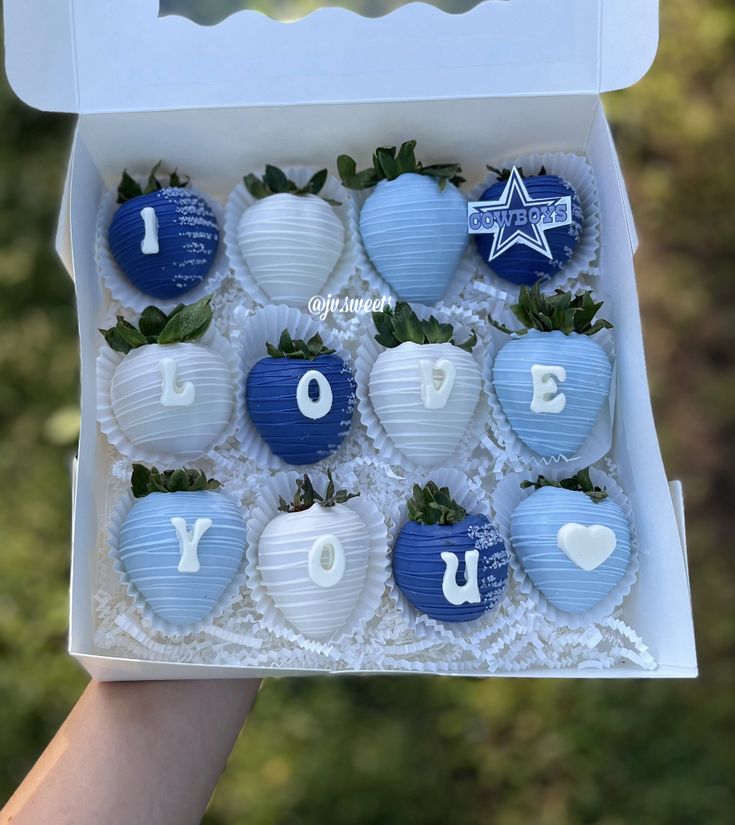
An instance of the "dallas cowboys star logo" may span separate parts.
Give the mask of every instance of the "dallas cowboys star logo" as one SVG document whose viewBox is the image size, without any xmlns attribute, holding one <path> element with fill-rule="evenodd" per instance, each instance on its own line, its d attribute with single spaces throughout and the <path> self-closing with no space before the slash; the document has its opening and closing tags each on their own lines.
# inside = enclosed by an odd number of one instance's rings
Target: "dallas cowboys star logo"
<svg viewBox="0 0 735 825">
<path fill-rule="evenodd" d="M 557 198 L 534 198 L 530 196 L 518 167 L 513 167 L 504 190 L 497 201 L 468 202 L 468 234 L 494 234 L 494 239 L 488 261 L 493 260 L 517 244 L 524 245 L 548 258 L 553 258 L 545 233 L 549 229 L 572 225 L 572 200 L 570 195 Z"/>
</svg>

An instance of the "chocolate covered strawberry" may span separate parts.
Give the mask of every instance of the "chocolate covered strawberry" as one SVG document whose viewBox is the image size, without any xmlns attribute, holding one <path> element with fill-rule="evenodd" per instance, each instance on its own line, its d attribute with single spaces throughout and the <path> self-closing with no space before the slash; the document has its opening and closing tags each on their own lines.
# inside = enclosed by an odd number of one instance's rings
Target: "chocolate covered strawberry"
<svg viewBox="0 0 735 825">
<path fill-rule="evenodd" d="M 608 321 L 594 319 L 602 304 L 595 302 L 590 291 L 574 294 L 560 290 L 549 296 L 542 294 L 538 284 L 532 288 L 522 287 L 518 301 L 511 309 L 523 327 L 514 331 L 495 323 L 498 328 L 512 336 L 496 355 L 492 370 L 494 388 L 502 409 L 518 438 L 539 456 L 571 458 L 583 445 L 591 433 L 604 405 L 608 401 L 612 377 L 612 365 L 604 350 L 592 337 L 601 330 L 612 326 Z"/>
<path fill-rule="evenodd" d="M 246 543 L 246 532 L 241 511 L 237 504 L 219 491 L 219 482 L 194 469 L 160 471 L 135 463 L 131 479 L 132 491 L 136 500 L 123 522 L 118 539 L 119 558 L 130 582 L 157 616 L 174 626 L 186 626 L 204 619 L 212 612 L 240 568 Z"/>
<path fill-rule="evenodd" d="M 511 518 L 511 539 L 513 550 L 532 582 L 553 606 L 566 613 L 577 614 L 593 608 L 618 584 L 627 569 L 631 551 L 630 526 L 622 508 L 610 499 L 606 491 L 593 484 L 588 470 L 582 470 L 576 476 L 556 482 L 540 476 L 536 482 L 524 482 L 521 486 L 536 490 L 516 507 Z"/>
<path fill-rule="evenodd" d="M 307 341 L 292 338 L 287 330 L 283 330 L 277 346 L 270 343 L 264 344 L 268 355 L 254 365 L 247 377 L 246 402 L 248 413 L 253 423 L 274 454 L 290 464 L 299 465 L 314 463 L 325 458 L 338 448 L 349 431 L 355 404 L 355 382 L 350 368 L 332 349 L 325 347 L 318 333 Z"/>
<path fill-rule="evenodd" d="M 153 306 L 146 307 L 135 326 L 119 315 L 115 327 L 101 331 L 109 347 L 122 355 L 110 382 L 110 404 L 116 424 L 134 447 L 183 459 L 198 457 L 213 447 L 230 421 L 234 407 L 235 391 L 231 369 L 221 354 L 201 341 L 212 321 L 211 298 L 207 296 L 195 304 L 178 306 L 169 314 Z"/>
<path fill-rule="evenodd" d="M 345 227 L 334 208 L 341 204 L 320 195 L 327 179 L 327 169 L 316 172 L 304 186 L 298 186 L 278 167 L 267 165 L 262 179 L 250 173 L 244 179 L 244 186 L 256 201 L 243 212 L 237 231 L 237 241 L 244 259 L 253 277 L 272 301 L 304 304 L 310 297 L 319 293 L 341 257 L 345 241 Z"/>
<path fill-rule="evenodd" d="M 389 307 L 372 315 L 376 330 L 375 340 L 386 349 L 376 359 L 369 377 L 369 397 L 378 419 L 395 446 L 417 465 L 428 467 L 437 466 L 451 457 L 457 449 L 468 427 L 480 398 L 481 384 L 480 367 L 470 352 L 478 342 L 474 331 L 465 342 L 455 342 L 452 324 L 439 322 L 434 316 L 420 319 L 406 302 L 398 302 L 395 308 Z"/>
<path fill-rule="evenodd" d="M 430 481 L 424 486 L 414 485 L 412 498 L 408 504 L 408 519 L 399 532 L 393 551 L 392 564 L 396 583 L 409 602 L 420 611 L 437 620 L 450 623 L 474 620 L 496 606 L 504 594 L 507 583 L 509 556 L 502 538 L 485 515 L 469 513 L 452 499 L 449 489 Z"/>
<path fill-rule="evenodd" d="M 189 179 L 183 179 L 174 171 L 170 176 L 168 184 L 164 186 L 156 176 L 160 163 L 153 168 L 146 183 L 141 185 L 125 171 L 118 189 L 118 202 L 120 206 L 114 215 L 108 233 L 110 250 L 120 268 L 133 285 L 145 294 L 161 299 L 179 298 L 200 284 L 209 273 L 218 251 L 220 232 L 216 215 L 205 199 L 188 189 Z"/>
<path fill-rule="evenodd" d="M 582 233 L 583 209 L 572 185 L 559 176 L 547 173 L 543 166 L 537 175 L 525 176 L 521 167 L 501 171 L 488 166 L 497 176 L 497 181 L 483 192 L 478 201 L 469 203 L 469 232 L 474 235 L 478 251 L 484 262 L 499 276 L 514 283 L 530 285 L 555 275 L 571 260 Z"/>
<path fill-rule="evenodd" d="M 376 269 L 391 286 L 399 298 L 424 303 L 434 303 L 440 300 L 452 279 L 467 244 L 466 200 L 456 187 L 463 182 L 460 166 L 455 163 L 425 166 L 415 158 L 416 141 L 407 141 L 399 148 L 378 148 L 374 154 L 372 167 L 357 172 L 355 160 L 342 154 L 336 163 L 344 186 L 354 189 L 375 188 L 364 203 L 360 215 L 360 230 L 365 249 Z"/>
<path fill-rule="evenodd" d="M 308 474 L 296 481 L 296 490 L 291 501 L 280 500 L 280 513 L 265 527 L 259 541 L 257 566 L 268 594 L 288 622 L 301 633 L 319 640 L 327 640 L 335 635 L 349 618 L 358 602 L 366 581 L 369 552 L 369 532 L 360 515 L 350 507 L 349 500 L 360 494 L 336 489 L 332 476 L 328 471 L 328 482 L 323 495 L 316 491 Z"/>
</svg>

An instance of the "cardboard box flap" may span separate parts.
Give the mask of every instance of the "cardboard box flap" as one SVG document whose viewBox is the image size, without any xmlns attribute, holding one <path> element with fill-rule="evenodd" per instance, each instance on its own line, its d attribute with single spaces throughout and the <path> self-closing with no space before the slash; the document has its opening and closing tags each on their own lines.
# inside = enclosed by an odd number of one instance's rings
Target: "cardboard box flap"
<svg viewBox="0 0 735 825">
<path fill-rule="evenodd" d="M 241 11 L 213 27 L 202 27 L 181 16 L 160 17 L 157 0 L 4 0 L 7 74 L 15 92 L 36 109 L 93 113 L 278 104 L 583 93 L 596 93 L 629 86 L 645 74 L 655 55 L 658 38 L 658 0 L 487 0 L 464 14 L 452 15 L 420 2 L 401 7 L 382 18 L 365 18 L 341 8 L 323 8 L 294 23 L 279 22 L 254 11 Z"/>
</svg>

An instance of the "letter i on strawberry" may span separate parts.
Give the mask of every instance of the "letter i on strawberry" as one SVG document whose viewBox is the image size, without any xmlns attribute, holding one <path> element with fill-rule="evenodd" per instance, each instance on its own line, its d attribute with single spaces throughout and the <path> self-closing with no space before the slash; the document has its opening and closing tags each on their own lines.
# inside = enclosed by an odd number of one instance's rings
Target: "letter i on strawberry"
<svg viewBox="0 0 735 825">
<path fill-rule="evenodd" d="M 108 233 L 109 246 L 113 256 L 127 278 L 143 293 L 161 299 L 178 298 L 198 286 L 209 274 L 219 247 L 220 233 L 216 215 L 205 199 L 188 189 L 189 179 L 180 177 L 174 170 L 166 187 L 156 177 L 160 162 L 152 170 L 145 185 L 141 185 L 125 171 L 118 189 L 118 201 L 121 205 L 114 215 Z"/>
<path fill-rule="evenodd" d="M 557 289 L 553 295 L 543 295 L 538 284 L 531 288 L 522 286 L 518 301 L 511 309 L 524 328 L 514 331 L 494 322 L 495 327 L 513 336 L 498 352 L 492 370 L 494 388 L 502 409 L 518 438 L 539 456 L 571 458 L 587 440 L 609 395 L 612 376 L 612 366 L 606 352 L 591 337 L 601 330 L 613 327 L 607 320 L 594 320 L 602 304 L 594 301 L 589 291 L 577 295 Z"/>
<path fill-rule="evenodd" d="M 161 471 L 134 463 L 131 481 L 132 491 L 136 500 L 124 520 L 119 537 L 119 557 L 130 582 L 157 616 L 175 626 L 185 626 L 205 619 L 214 609 L 240 568 L 246 541 L 246 528 L 238 505 L 220 492 L 220 482 L 208 478 L 201 470 L 185 469 Z"/>
<path fill-rule="evenodd" d="M 375 188 L 363 205 L 360 216 L 360 231 L 367 254 L 378 271 L 401 299 L 429 304 L 439 301 L 449 285 L 467 244 L 467 202 L 456 187 L 465 181 L 459 175 L 461 168 L 455 163 L 424 166 L 415 158 L 416 141 L 407 141 L 399 148 L 378 148 L 374 154 L 372 167 L 357 172 L 355 160 L 343 154 L 337 160 L 338 170 L 344 186 L 354 189 Z"/>
<path fill-rule="evenodd" d="M 534 492 L 516 507 L 511 518 L 511 540 L 513 549 L 532 582 L 554 607 L 565 613 L 578 614 L 593 608 L 618 584 L 627 569 L 631 552 L 630 526 L 622 508 L 610 499 L 607 492 L 593 483 L 587 468 L 569 479 L 553 481 L 541 476 L 535 482 L 527 481 L 520 484 L 524 488 L 534 488 Z"/>
<path fill-rule="evenodd" d="M 448 487 L 440 487 L 431 480 L 424 486 L 414 485 L 412 498 L 408 503 L 408 520 L 400 530 L 393 552 L 393 572 L 398 586 L 404 595 L 418 610 L 439 621 L 453 623 L 475 620 L 498 604 L 507 586 L 509 556 L 503 538 L 483 514 L 470 514 L 451 497 Z"/>
<path fill-rule="evenodd" d="M 311 464 L 323 459 L 336 450 L 349 432 L 356 399 L 355 395 L 356 385 L 350 368 L 333 350 L 326 347 L 318 333 L 308 340 L 292 339 L 288 330 L 283 330 L 277 347 L 266 342 L 267 356 L 256 363 L 246 379 L 246 406 L 252 422 L 273 453 L 288 463 L 296 465 Z"/>
<path fill-rule="evenodd" d="M 326 282 L 342 255 L 345 239 L 345 227 L 333 208 L 341 203 L 319 195 L 327 179 L 327 169 L 315 173 L 304 187 L 299 187 L 278 167 L 266 164 L 264 177 L 248 174 L 244 179 L 244 185 L 256 202 L 247 208 L 240 219 L 237 234 L 239 248 L 252 276 L 271 300 L 299 305 L 318 293 Z"/>
</svg>

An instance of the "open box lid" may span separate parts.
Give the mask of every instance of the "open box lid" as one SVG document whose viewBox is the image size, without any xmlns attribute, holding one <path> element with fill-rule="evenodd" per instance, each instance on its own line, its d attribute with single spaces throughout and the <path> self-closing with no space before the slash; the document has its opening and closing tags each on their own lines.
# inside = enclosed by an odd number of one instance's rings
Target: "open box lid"
<svg viewBox="0 0 735 825">
<path fill-rule="evenodd" d="M 629 86 L 644 76 L 655 55 L 658 39 L 658 0 L 487 0 L 464 14 L 452 15 L 420 2 L 401 7 L 380 19 L 366 18 L 341 8 L 323 8 L 294 23 L 279 22 L 255 11 L 240 11 L 215 27 L 202 27 L 181 16 L 159 17 L 159 0 L 4 0 L 6 70 L 14 90 L 26 103 L 43 110 L 88 113 L 383 100 L 404 100 L 604 92 Z"/>
</svg>

